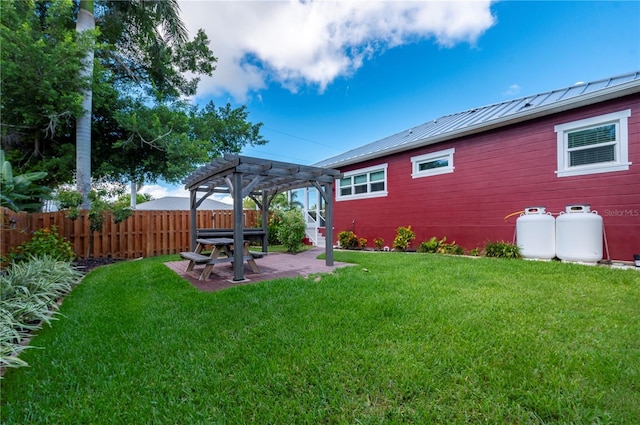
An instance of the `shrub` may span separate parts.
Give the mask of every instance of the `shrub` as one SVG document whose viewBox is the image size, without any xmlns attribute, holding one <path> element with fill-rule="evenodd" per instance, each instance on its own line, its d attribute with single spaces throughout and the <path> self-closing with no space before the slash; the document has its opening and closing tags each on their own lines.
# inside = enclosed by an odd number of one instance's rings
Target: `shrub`
<svg viewBox="0 0 640 425">
<path fill-rule="evenodd" d="M 454 242 L 450 243 L 446 243 L 446 236 L 439 240 L 434 236 L 427 241 L 422 242 L 418 248 L 418 252 L 433 253 L 440 253 L 454 255 L 460 255 L 464 254 L 464 249 L 459 245 Z"/>
<path fill-rule="evenodd" d="M 374 239 L 374 244 L 377 250 L 382 250 L 384 245 L 384 239 L 382 238 L 378 238 Z"/>
<path fill-rule="evenodd" d="M 282 219 L 283 215 L 283 210 L 275 210 L 271 212 L 270 217 L 268 221 L 268 243 L 271 245 L 277 245 L 282 244 L 278 237 L 278 233 Z"/>
<path fill-rule="evenodd" d="M 46 186 L 41 186 L 35 182 L 46 177 L 48 173 L 40 171 L 28 173 L 14 176 L 12 165 L 9 161 L 6 161 L 4 151 L 0 148 L 0 186 L 2 189 L 0 192 L 0 207 L 5 207 L 16 212 L 20 211 L 37 212 L 42 206 L 42 200 L 50 199 L 51 189 Z"/>
<path fill-rule="evenodd" d="M 445 244 L 441 247 L 440 253 L 441 251 L 443 254 L 456 255 L 463 255 L 464 253 L 464 249 L 459 245 L 454 242 L 451 243 Z"/>
<path fill-rule="evenodd" d="M 288 252 L 296 253 L 300 251 L 303 244 L 303 240 L 305 236 L 306 226 L 305 220 L 300 210 L 290 210 L 282 213 L 282 216 L 277 233 L 277 237 L 286 248 Z"/>
<path fill-rule="evenodd" d="M 489 242 L 485 245 L 484 250 L 485 256 L 489 257 L 510 258 L 521 258 L 519 247 L 515 244 L 510 243 L 502 241 L 498 242 Z"/>
<path fill-rule="evenodd" d="M 435 236 L 427 240 L 422 242 L 418 248 L 418 252 L 427 253 L 435 253 L 439 252 L 440 247 L 443 242 L 447 239 L 445 238 L 438 240 Z"/>
<path fill-rule="evenodd" d="M 362 249 L 366 248 L 367 240 L 368 239 L 362 238 L 358 238 L 358 244 L 361 249 Z"/>
<path fill-rule="evenodd" d="M 351 231 L 341 231 L 338 235 L 338 239 L 340 247 L 346 249 L 356 249 L 359 245 L 359 240 L 355 233 Z"/>
<path fill-rule="evenodd" d="M 17 356 L 24 347 L 20 343 L 22 339 L 28 337 L 30 332 L 41 327 L 41 323 L 50 323 L 57 301 L 72 290 L 75 285 L 80 281 L 82 274 L 73 268 L 69 262 L 58 261 L 52 257 L 46 256 L 39 257 L 31 256 L 28 260 L 17 264 L 0 276 L 0 367 L 15 367 L 26 366 L 25 362 L 20 360 Z"/>
<path fill-rule="evenodd" d="M 72 244 L 63 237 L 59 235 L 56 226 L 51 226 L 51 228 L 40 229 L 35 231 L 32 239 L 15 248 L 10 254 L 8 260 L 12 262 L 21 262 L 33 256 L 39 257 L 48 256 L 55 260 L 71 262 L 75 257 Z"/>
<path fill-rule="evenodd" d="M 393 245 L 393 249 L 399 251 L 406 251 L 408 248 L 412 240 L 415 239 L 415 233 L 411 230 L 411 226 L 405 227 L 401 227 L 397 228 L 397 234 L 394 240 Z"/>
</svg>

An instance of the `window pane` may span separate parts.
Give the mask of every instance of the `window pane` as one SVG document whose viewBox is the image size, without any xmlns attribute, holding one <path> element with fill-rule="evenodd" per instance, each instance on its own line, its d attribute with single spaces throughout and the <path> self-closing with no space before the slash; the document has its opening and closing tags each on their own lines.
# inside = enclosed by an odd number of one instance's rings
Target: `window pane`
<svg viewBox="0 0 640 425">
<path fill-rule="evenodd" d="M 372 183 L 371 186 L 371 192 L 384 191 L 385 186 L 384 182 L 378 182 L 376 183 Z"/>
<path fill-rule="evenodd" d="M 340 181 L 340 187 L 350 186 L 351 184 L 351 177 L 345 177 L 347 178 L 342 178 Z"/>
<path fill-rule="evenodd" d="M 358 194 L 367 193 L 367 185 L 360 185 L 354 187 L 355 191 L 355 194 Z"/>
<path fill-rule="evenodd" d="M 367 175 L 365 174 L 363 175 L 354 176 L 354 184 L 359 184 L 366 183 L 367 181 Z"/>
<path fill-rule="evenodd" d="M 375 171 L 377 172 L 372 172 L 370 175 L 370 181 L 372 182 L 376 181 L 380 181 L 384 180 L 384 171 Z"/>
<path fill-rule="evenodd" d="M 340 192 L 341 196 L 346 196 L 351 195 L 351 187 L 347 187 L 349 188 L 341 188 Z"/>
<path fill-rule="evenodd" d="M 600 127 L 589 129 L 573 132 L 568 134 L 568 145 L 569 149 L 603 143 L 614 141 L 616 140 L 615 124 L 611 124 Z"/>
<path fill-rule="evenodd" d="M 423 171 L 437 168 L 446 167 L 450 164 L 448 164 L 448 159 L 440 159 L 431 161 L 427 162 L 421 163 L 419 165 L 419 171 Z"/>
<path fill-rule="evenodd" d="M 615 145 L 609 145 L 607 146 L 597 147 L 589 149 L 586 149 L 570 152 L 570 166 L 576 166 L 609 162 L 615 161 Z"/>
</svg>

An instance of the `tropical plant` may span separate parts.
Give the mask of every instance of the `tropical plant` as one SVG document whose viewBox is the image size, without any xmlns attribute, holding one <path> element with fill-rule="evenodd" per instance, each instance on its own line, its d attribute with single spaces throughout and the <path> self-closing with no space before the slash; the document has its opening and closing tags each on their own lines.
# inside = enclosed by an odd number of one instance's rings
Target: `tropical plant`
<svg viewBox="0 0 640 425">
<path fill-rule="evenodd" d="M 496 242 L 489 242 L 485 244 L 484 251 L 485 256 L 490 257 L 494 257 L 515 259 L 521 257 L 520 250 L 517 244 L 501 241 Z"/>
<path fill-rule="evenodd" d="M 417 250 L 418 252 L 427 253 L 438 253 L 441 246 L 446 240 L 446 237 L 439 241 L 435 236 L 428 240 L 421 243 Z"/>
<path fill-rule="evenodd" d="M 455 255 L 463 255 L 464 253 L 464 248 L 461 246 L 455 243 L 455 241 L 451 243 L 446 243 L 441 247 L 440 252 L 444 254 Z"/>
<path fill-rule="evenodd" d="M 17 355 L 26 347 L 20 342 L 29 336 L 31 332 L 41 327 L 43 323 L 50 323 L 59 299 L 71 291 L 82 277 L 81 273 L 72 268 L 69 262 L 59 261 L 47 255 L 40 257 L 32 256 L 26 261 L 15 264 L 9 269 L 0 275 L 0 367 L 18 367 L 27 365 Z"/>
<path fill-rule="evenodd" d="M 282 222 L 284 212 L 281 210 L 273 210 L 269 212 L 268 227 L 268 243 L 271 245 L 277 245 L 282 244 L 278 236 L 280 227 Z"/>
<path fill-rule="evenodd" d="M 405 251 L 408 249 L 411 242 L 415 237 L 415 233 L 411 229 L 411 225 L 406 227 L 398 227 L 396 236 L 393 243 L 393 249 L 397 251 Z"/>
<path fill-rule="evenodd" d="M 359 245 L 359 239 L 354 232 L 350 231 L 342 231 L 338 233 L 338 238 L 339 246 L 344 249 L 356 249 Z"/>
<path fill-rule="evenodd" d="M 0 206 L 16 212 L 21 211 L 34 212 L 39 211 L 42 206 L 42 201 L 46 199 L 50 199 L 51 190 L 45 186 L 39 186 L 36 182 L 46 177 L 47 172 L 32 172 L 20 175 L 14 175 L 12 166 L 10 162 L 5 160 L 4 150 L 0 149 Z"/>
<path fill-rule="evenodd" d="M 14 263 L 25 261 L 33 257 L 49 257 L 57 261 L 71 262 L 75 257 L 72 244 L 63 237 L 59 235 L 57 227 L 54 225 L 49 228 L 45 228 L 36 230 L 31 239 L 12 250 L 8 256 L 7 260 Z"/>
<path fill-rule="evenodd" d="M 435 237 L 433 237 L 428 240 L 421 243 L 417 250 L 418 252 L 431 253 L 441 253 L 455 255 L 460 255 L 464 254 L 464 249 L 459 245 L 454 242 L 448 243 L 446 241 L 446 236 L 439 240 Z"/>
<path fill-rule="evenodd" d="M 303 244 L 302 242 L 305 236 L 306 224 L 303 216 L 300 210 L 291 210 L 283 212 L 281 221 L 278 230 L 278 238 L 286 248 L 288 252 L 296 253 L 300 251 Z"/>
<path fill-rule="evenodd" d="M 469 255 L 474 256 L 480 256 L 482 253 L 482 249 L 478 247 L 474 248 L 469 252 Z"/>
</svg>

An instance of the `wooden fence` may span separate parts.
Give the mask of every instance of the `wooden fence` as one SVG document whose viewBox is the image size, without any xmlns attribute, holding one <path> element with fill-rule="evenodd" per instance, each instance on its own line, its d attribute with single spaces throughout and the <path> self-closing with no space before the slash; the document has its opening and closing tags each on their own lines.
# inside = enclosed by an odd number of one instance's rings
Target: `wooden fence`
<svg viewBox="0 0 640 425">
<path fill-rule="evenodd" d="M 190 211 L 135 211 L 131 217 L 121 223 L 115 224 L 110 214 L 107 215 L 102 231 L 94 233 L 93 248 L 93 256 L 123 259 L 128 259 L 178 253 L 190 249 L 189 225 Z M 85 212 L 80 217 L 73 221 L 65 217 L 65 212 L 39 213 L 17 213 L 5 209 L 0 211 L 1 224 L 0 235 L 0 255 L 6 255 L 12 249 L 31 239 L 34 231 L 55 226 L 59 234 L 71 243 L 77 256 L 83 258 L 87 255 L 89 240 L 89 221 Z M 233 210 L 228 210 L 197 211 L 196 228 L 233 228 Z M 257 227 L 260 211 L 244 210 L 245 227 Z"/>
</svg>

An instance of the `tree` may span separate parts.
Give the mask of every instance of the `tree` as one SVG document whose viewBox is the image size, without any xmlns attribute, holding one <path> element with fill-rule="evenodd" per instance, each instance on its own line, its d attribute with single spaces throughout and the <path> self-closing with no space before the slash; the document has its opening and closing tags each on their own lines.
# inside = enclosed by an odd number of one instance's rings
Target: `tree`
<svg viewBox="0 0 640 425">
<path fill-rule="evenodd" d="M 0 37 L 2 44 L 0 51 L 0 69 L 2 69 L 0 105 L 1 110 L 0 121 L 2 146 L 16 173 L 43 172 L 48 173 L 41 183 L 51 187 L 73 178 L 73 163 L 74 153 L 72 133 L 72 117 L 80 114 L 82 106 L 81 92 L 91 82 L 79 78 L 80 62 L 90 44 L 87 35 L 76 37 L 72 30 L 74 9 L 70 1 L 59 0 L 50 2 L 20 1 L 0 1 Z"/>
<path fill-rule="evenodd" d="M 81 91 L 82 101 L 82 110 L 78 115 L 76 121 L 76 172 L 77 188 L 83 197 L 82 207 L 87 210 L 90 206 L 89 196 L 91 188 L 91 130 L 92 108 L 92 90 L 90 86 Z M 81 36 L 86 32 L 91 32 L 95 29 L 94 0 L 80 0 L 80 3 L 76 25 L 76 30 Z M 79 78 L 93 80 L 93 70 L 94 52 L 93 48 L 89 48 L 81 62 L 81 68 L 79 74 Z"/>
<path fill-rule="evenodd" d="M 239 152 L 245 144 L 266 144 L 259 133 L 261 125 L 248 122 L 247 108 L 217 107 L 211 104 L 199 109 L 180 100 L 184 97 L 194 95 L 199 75 L 213 73 L 215 58 L 209 48 L 206 34 L 201 31 L 188 42 L 180 22 L 175 1 L 123 1 L 93 0 L 97 30 L 76 33 L 76 10 L 70 0 L 50 0 L 34 2 L 0 2 L 3 34 L 2 65 L 2 143 L 15 168 L 23 172 L 48 171 L 46 183 L 52 187 L 73 181 L 76 164 L 76 123 L 73 119 L 83 112 L 81 95 L 88 82 L 78 77 L 86 49 L 96 49 L 91 86 L 92 103 L 91 136 L 91 174 L 94 179 L 106 178 L 121 182 L 153 182 L 160 178 L 174 182 L 179 181 L 196 167 L 226 152 Z M 21 35 L 11 39 L 13 49 L 5 48 L 4 33 Z M 44 92 L 48 97 L 46 102 L 38 101 Z M 27 55 L 9 53 L 14 51 L 31 53 Z M 13 98 L 20 107 L 14 111 Z M 48 65 L 44 68 L 39 66 L 39 61 Z M 35 48 L 44 43 L 48 48 Z M 23 117 L 35 117 L 28 122 Z M 33 85 L 42 85 L 31 91 Z"/>
</svg>

